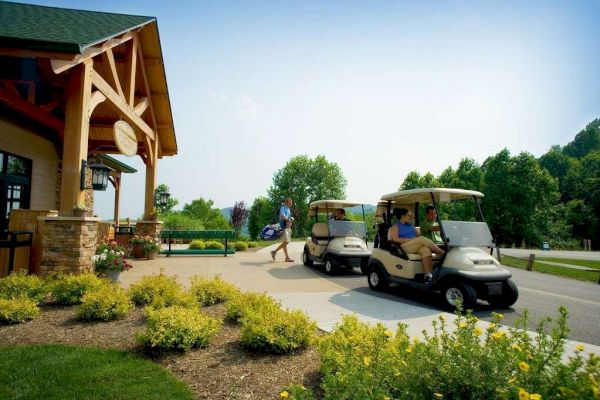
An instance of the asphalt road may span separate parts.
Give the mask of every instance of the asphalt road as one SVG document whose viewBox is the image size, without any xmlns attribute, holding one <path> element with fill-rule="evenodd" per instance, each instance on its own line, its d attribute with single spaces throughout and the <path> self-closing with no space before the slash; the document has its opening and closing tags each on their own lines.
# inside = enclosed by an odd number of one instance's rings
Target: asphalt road
<svg viewBox="0 0 600 400">
<path fill-rule="evenodd" d="M 512 268 L 508 268 L 511 272 L 520 292 L 519 299 L 511 308 L 501 310 L 492 308 L 484 302 L 480 302 L 473 313 L 479 318 L 488 321 L 492 320 L 491 313 L 495 311 L 504 314 L 503 324 L 514 326 L 515 321 L 523 316 L 525 309 L 529 312 L 529 330 L 534 330 L 538 321 L 547 317 L 558 317 L 558 306 L 565 306 L 569 312 L 570 339 L 600 346 L 600 285 L 552 276 L 536 272 L 529 272 Z M 314 273 L 319 275 L 349 289 L 381 297 L 381 293 L 374 292 L 369 289 L 366 278 L 357 271 L 343 271 L 339 275 L 331 277 L 325 274 L 318 267 L 313 269 Z M 441 302 L 438 296 L 432 296 L 416 291 L 402 287 L 395 287 L 390 289 L 388 295 L 394 295 L 399 303 L 422 306 L 428 308 L 441 308 Z"/>
</svg>

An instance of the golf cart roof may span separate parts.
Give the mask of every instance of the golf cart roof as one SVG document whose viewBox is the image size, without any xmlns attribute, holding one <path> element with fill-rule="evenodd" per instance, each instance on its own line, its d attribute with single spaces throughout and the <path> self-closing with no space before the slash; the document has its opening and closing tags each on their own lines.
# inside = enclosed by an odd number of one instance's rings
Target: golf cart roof
<svg viewBox="0 0 600 400">
<path fill-rule="evenodd" d="M 417 202 L 431 202 L 431 195 L 433 194 L 436 202 L 444 202 L 471 198 L 474 197 L 485 197 L 481 192 L 469 190 L 449 188 L 420 188 L 395 192 L 382 196 L 381 200 L 385 202 L 390 201 L 400 204 L 409 204 Z"/>
<path fill-rule="evenodd" d="M 319 213 L 323 212 L 324 214 L 328 209 L 330 213 L 331 212 L 337 209 L 344 208 L 352 207 L 364 204 L 366 204 L 362 202 L 358 202 L 349 200 L 319 200 L 310 203 L 309 208 L 309 216 L 314 216 L 317 209 Z"/>
</svg>

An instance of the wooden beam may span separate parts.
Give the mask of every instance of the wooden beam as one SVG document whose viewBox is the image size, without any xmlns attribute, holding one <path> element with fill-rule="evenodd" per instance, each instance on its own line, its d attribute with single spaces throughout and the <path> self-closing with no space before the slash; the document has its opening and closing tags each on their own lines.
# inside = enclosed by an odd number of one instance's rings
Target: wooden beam
<svg viewBox="0 0 600 400">
<path fill-rule="evenodd" d="M 29 103 L 34 104 L 35 104 L 35 88 L 36 90 L 35 82 L 29 82 L 27 85 L 28 92 L 27 95 L 27 99 Z"/>
<path fill-rule="evenodd" d="M 67 101 L 63 147 L 62 174 L 60 196 L 60 211 L 62 215 L 72 215 L 73 208 L 85 203 L 85 191 L 80 189 L 80 181 L 82 160 L 87 160 L 88 150 L 89 119 L 88 114 L 92 83 L 92 59 L 82 63 L 71 75 L 69 84 L 67 88 Z"/>
<path fill-rule="evenodd" d="M 107 78 L 110 85 L 116 90 L 120 97 L 124 98 L 125 100 L 125 96 L 121 85 L 120 80 L 115 62 L 114 56 L 113 52 L 111 48 L 102 53 L 103 60 L 104 58 L 105 63 L 108 67 L 109 72 Z"/>
<path fill-rule="evenodd" d="M 141 116 L 145 111 L 148 107 L 150 102 L 149 101 L 148 97 L 144 97 L 139 100 L 139 102 L 135 105 L 134 110 L 134 112 L 139 116 Z"/>
<path fill-rule="evenodd" d="M 157 166 L 156 159 L 153 159 L 152 162 L 147 162 L 146 165 L 145 197 L 144 212 L 144 219 L 149 220 L 155 211 L 155 207 L 154 203 L 155 199 L 156 177 Z"/>
<path fill-rule="evenodd" d="M 51 101 L 45 104 L 39 106 L 39 108 L 45 111 L 49 112 L 59 107 L 60 105 L 60 100 L 58 97 L 54 97 Z"/>
<path fill-rule="evenodd" d="M 153 143 L 146 135 L 145 140 L 145 147 L 147 158 L 147 162 L 148 162 L 152 165 L 154 161 L 154 148 Z"/>
<path fill-rule="evenodd" d="M 152 102 L 152 95 L 147 74 L 144 63 L 140 63 L 142 73 L 142 77 L 144 85 L 143 85 L 145 93 L 144 94 L 148 97 L 149 101 L 150 113 L 151 118 L 153 127 L 156 132 L 156 137 L 158 137 L 157 124 L 156 118 Z M 144 60 L 144 55 L 141 46 L 138 46 L 138 55 L 140 60 Z M 160 148 L 161 153 L 163 148 Z M 160 146 L 160 143 L 157 144 Z"/>
<path fill-rule="evenodd" d="M 90 99 L 88 114 L 88 118 L 90 118 L 93 113 L 94 109 L 101 103 L 106 100 L 106 96 L 102 93 L 97 90 L 92 92 Z"/>
<path fill-rule="evenodd" d="M 72 61 L 78 54 L 57 52 L 45 51 L 28 50 L 24 49 L 4 48 L 0 47 L 0 56 L 6 56 L 20 58 L 39 58 L 37 59 L 46 58 L 67 61 Z"/>
<path fill-rule="evenodd" d="M 115 107 L 117 113 L 121 114 L 122 118 L 142 132 L 147 136 L 153 140 L 155 139 L 156 135 L 154 131 L 143 119 L 138 116 L 130 105 L 126 103 L 124 99 L 117 94 L 110 86 L 96 71 L 91 71 L 92 80 L 92 84 L 101 92 L 105 95 L 107 100 Z"/>
<path fill-rule="evenodd" d="M 137 67 L 138 53 L 137 49 L 138 45 L 138 37 L 136 34 L 133 38 L 133 40 L 127 43 L 127 49 L 126 53 L 128 56 L 126 63 L 125 70 L 125 92 L 126 100 L 130 106 L 134 106 L 135 94 L 135 88 Z"/>
<path fill-rule="evenodd" d="M 57 132 L 62 141 L 63 135 L 65 124 L 63 121 L 44 109 L 28 102 L 7 89 L 0 88 L 0 102 L 12 109 L 43 125 L 48 127 Z"/>
<path fill-rule="evenodd" d="M 52 68 L 55 74 L 59 74 L 85 61 L 103 53 L 132 39 L 138 30 L 132 30 L 117 38 L 110 39 L 99 46 L 96 46 L 86 49 L 83 53 L 76 56 L 70 60 L 62 60 L 53 57 L 51 61 Z"/>
</svg>

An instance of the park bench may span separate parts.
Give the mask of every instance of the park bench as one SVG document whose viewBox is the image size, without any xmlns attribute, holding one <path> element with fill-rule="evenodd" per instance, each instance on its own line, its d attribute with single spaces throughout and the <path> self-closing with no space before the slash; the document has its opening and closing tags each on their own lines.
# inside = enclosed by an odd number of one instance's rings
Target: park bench
<svg viewBox="0 0 600 400">
<path fill-rule="evenodd" d="M 172 254 L 177 255 L 198 255 L 223 254 L 225 257 L 229 254 L 234 254 L 236 250 L 228 247 L 228 240 L 235 237 L 234 231 L 230 230 L 206 230 L 202 231 L 180 230 L 163 230 L 161 233 L 161 238 L 167 240 L 168 246 L 168 250 L 163 250 L 159 253 L 169 256 Z M 191 240 L 200 239 L 225 239 L 225 249 L 172 249 L 171 246 L 175 239 Z"/>
</svg>

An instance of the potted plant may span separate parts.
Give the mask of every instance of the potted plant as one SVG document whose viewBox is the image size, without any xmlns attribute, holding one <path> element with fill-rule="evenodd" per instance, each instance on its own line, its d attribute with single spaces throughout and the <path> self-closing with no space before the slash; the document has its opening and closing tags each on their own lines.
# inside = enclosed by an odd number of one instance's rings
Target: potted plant
<svg viewBox="0 0 600 400">
<path fill-rule="evenodd" d="M 161 249 L 161 244 L 160 239 L 156 238 L 157 239 L 153 239 L 149 238 L 151 239 L 145 243 L 143 247 L 145 251 L 147 259 L 151 260 L 155 259 L 158 253 Z"/>
<path fill-rule="evenodd" d="M 75 217 L 86 217 L 87 215 L 88 210 L 82 205 L 80 204 L 74 207 L 73 208 L 73 213 Z"/>
<path fill-rule="evenodd" d="M 133 257 L 137 259 L 145 257 L 145 253 L 144 246 L 146 244 L 146 240 L 144 236 L 134 235 L 130 240 L 131 246 L 132 244 L 133 253 Z"/>
<path fill-rule="evenodd" d="M 95 270 L 98 274 L 103 275 L 115 282 L 118 281 L 121 272 L 125 271 L 133 267 L 126 261 L 125 256 L 124 249 L 118 245 L 115 241 L 109 243 L 103 242 L 97 247 L 96 254 L 92 256 L 92 260 L 94 263 Z"/>
</svg>

